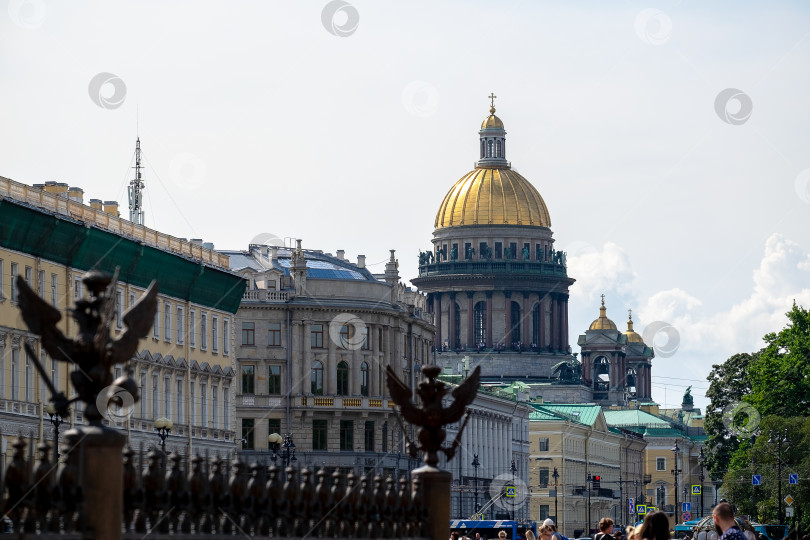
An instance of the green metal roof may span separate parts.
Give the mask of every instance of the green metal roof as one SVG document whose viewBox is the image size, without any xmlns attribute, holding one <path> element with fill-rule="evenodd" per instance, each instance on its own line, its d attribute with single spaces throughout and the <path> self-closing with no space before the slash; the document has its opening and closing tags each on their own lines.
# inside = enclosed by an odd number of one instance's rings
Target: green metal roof
<svg viewBox="0 0 810 540">
<path fill-rule="evenodd" d="M 8 198 L 0 198 L 0 246 L 39 257 L 56 263 L 86 271 L 92 269 L 113 273 L 116 267 L 120 269 L 119 280 L 145 289 L 154 278 L 158 281 L 159 293 L 236 314 L 247 283 L 239 276 L 166 251 L 155 248 L 117 234 Z"/>
<path fill-rule="evenodd" d="M 562 419 L 571 420 L 586 425 L 593 425 L 598 417 L 601 407 L 594 404 L 554 404 L 545 403 L 541 404 L 533 404 L 536 410 L 541 410 L 547 414 L 551 414 L 555 415 L 555 420 Z M 538 418 L 539 421 L 544 418 Z"/>
<path fill-rule="evenodd" d="M 667 428 L 671 426 L 668 422 L 658 417 L 640 409 L 632 409 L 628 410 L 604 410 L 605 419 L 608 425 L 627 428 L 636 427 L 656 427 Z"/>
</svg>

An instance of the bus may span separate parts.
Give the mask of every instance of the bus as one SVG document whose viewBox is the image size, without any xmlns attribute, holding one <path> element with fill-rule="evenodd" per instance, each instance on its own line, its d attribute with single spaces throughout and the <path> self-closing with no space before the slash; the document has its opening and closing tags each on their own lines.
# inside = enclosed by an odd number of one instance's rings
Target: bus
<svg viewBox="0 0 810 540">
<path fill-rule="evenodd" d="M 525 530 L 531 529 L 536 537 L 537 531 L 536 522 L 521 523 L 513 520 L 450 520 L 450 526 L 451 532 L 458 532 L 460 537 L 465 534 L 474 540 L 476 533 L 480 533 L 481 539 L 492 540 L 498 538 L 498 533 L 502 530 L 506 532 L 507 536 L 507 540 L 517 540 L 525 538 Z"/>
<path fill-rule="evenodd" d="M 769 524 L 750 523 L 758 535 L 762 534 L 769 540 L 781 540 L 788 535 L 788 529 L 787 525 Z"/>
</svg>

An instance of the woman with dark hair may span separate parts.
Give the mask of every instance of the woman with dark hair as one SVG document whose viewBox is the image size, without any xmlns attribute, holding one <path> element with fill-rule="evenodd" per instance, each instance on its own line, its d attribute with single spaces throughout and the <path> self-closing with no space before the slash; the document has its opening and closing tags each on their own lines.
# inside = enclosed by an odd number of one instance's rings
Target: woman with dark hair
<svg viewBox="0 0 810 540">
<path fill-rule="evenodd" d="M 647 514 L 641 526 L 637 530 L 635 537 L 638 540 L 670 540 L 669 527 L 669 520 L 666 514 L 660 511 L 658 511 Z"/>
</svg>

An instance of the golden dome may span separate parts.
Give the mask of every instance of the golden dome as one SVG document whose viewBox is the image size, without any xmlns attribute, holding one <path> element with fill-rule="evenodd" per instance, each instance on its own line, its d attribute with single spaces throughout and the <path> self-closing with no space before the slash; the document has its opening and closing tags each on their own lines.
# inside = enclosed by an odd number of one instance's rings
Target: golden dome
<svg viewBox="0 0 810 540">
<path fill-rule="evenodd" d="M 637 333 L 633 330 L 632 311 L 629 312 L 629 317 L 627 325 L 627 330 L 625 333 L 628 339 L 628 342 L 633 343 L 644 343 L 643 338 Z"/>
<path fill-rule="evenodd" d="M 600 316 L 590 324 L 589 330 L 617 330 L 615 323 L 606 316 L 606 308 L 604 302 L 604 296 L 603 294 L 602 303 L 600 310 Z"/>
<path fill-rule="evenodd" d="M 436 217 L 434 227 L 439 228 L 469 225 L 516 225 L 550 227 L 550 217 L 544 201 L 532 184 L 518 173 L 507 168 L 476 168 L 457 181 L 444 198 Z"/>
<path fill-rule="evenodd" d="M 496 108 L 492 107 L 490 109 L 490 115 L 482 122 L 481 129 L 504 129 L 504 125 L 500 118 L 494 114 Z"/>
</svg>

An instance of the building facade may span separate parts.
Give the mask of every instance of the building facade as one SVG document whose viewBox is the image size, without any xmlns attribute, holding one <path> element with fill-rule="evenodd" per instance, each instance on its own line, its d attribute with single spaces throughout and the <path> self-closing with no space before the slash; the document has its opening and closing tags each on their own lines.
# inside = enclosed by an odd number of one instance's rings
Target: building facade
<svg viewBox="0 0 810 540">
<path fill-rule="evenodd" d="M 74 392 L 69 383 L 71 366 L 48 358 L 37 337 L 26 328 L 18 310 L 18 293 L 14 279 L 19 274 L 44 299 L 64 314 L 58 328 L 69 337 L 75 336 L 77 325 L 68 312 L 85 293 L 82 277 L 91 268 L 113 273 L 119 269 L 119 280 L 114 291 L 116 306 L 115 333 L 124 329 L 122 315 L 142 296 L 152 279 L 157 279 L 160 291 L 157 315 L 152 334 L 141 342 L 138 352 L 128 365 L 115 367 L 114 379 L 129 372 L 139 388 L 140 401 L 121 410 L 110 409 L 107 423 L 126 431 L 133 447 L 154 446 L 159 440 L 153 424 L 158 417 L 169 417 L 175 423 L 166 442 L 167 450 L 229 452 L 235 450 L 233 406 L 234 364 L 233 332 L 234 318 L 245 285 L 243 279 L 229 272 L 227 258 L 198 243 L 185 241 L 119 218 L 116 203 L 93 200 L 91 205 L 82 204 L 83 190 L 52 182 L 32 187 L 0 177 L 0 428 L 4 438 L 21 435 L 52 440 L 55 434 L 45 408 L 51 396 L 22 345 L 30 342 L 56 387 L 70 397 Z M 81 407 L 75 405 L 62 430 L 83 422 Z"/>
<path fill-rule="evenodd" d="M 331 467 L 353 467 L 359 470 L 373 469 L 390 473 L 408 470 L 417 463 L 406 456 L 404 438 L 394 415 L 385 380 L 385 370 L 388 365 L 411 387 L 421 379 L 420 367 L 429 362 L 434 336 L 432 316 L 424 310 L 425 296 L 406 287 L 400 281 L 393 250 L 383 275 L 374 275 L 366 268 L 363 255 L 354 264 L 346 260 L 341 250 L 336 256 L 313 250 L 303 250 L 300 242 L 294 247 L 251 245 L 247 251 L 226 251 L 232 267 L 248 284 L 236 318 L 237 337 L 236 354 L 239 383 L 236 394 L 236 410 L 243 453 L 265 460 L 272 458 L 267 437 L 272 434 L 290 435 L 295 446 L 297 463 Z"/>
</svg>

